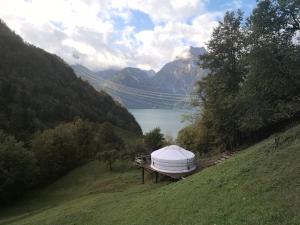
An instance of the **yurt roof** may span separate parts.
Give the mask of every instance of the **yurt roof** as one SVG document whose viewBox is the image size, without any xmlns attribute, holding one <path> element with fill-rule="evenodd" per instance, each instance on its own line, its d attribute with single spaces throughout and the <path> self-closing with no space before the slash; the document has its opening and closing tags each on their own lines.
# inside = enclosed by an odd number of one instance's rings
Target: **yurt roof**
<svg viewBox="0 0 300 225">
<path fill-rule="evenodd" d="M 151 157 L 157 158 L 165 160 L 175 160 L 186 159 L 190 159 L 195 157 L 194 153 L 191 152 L 179 146 L 175 145 L 171 145 L 157 150 L 151 153 Z"/>
</svg>

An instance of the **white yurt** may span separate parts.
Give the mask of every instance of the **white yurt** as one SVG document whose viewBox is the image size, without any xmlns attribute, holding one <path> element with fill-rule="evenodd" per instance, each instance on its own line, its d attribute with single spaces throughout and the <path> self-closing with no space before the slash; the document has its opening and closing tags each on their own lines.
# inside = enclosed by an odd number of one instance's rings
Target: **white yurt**
<svg viewBox="0 0 300 225">
<path fill-rule="evenodd" d="M 183 173 L 190 172 L 196 169 L 195 157 L 194 153 L 191 152 L 180 147 L 176 145 L 171 145 L 157 150 L 151 153 L 151 168 L 157 171 L 159 171 L 169 173 Z"/>
</svg>

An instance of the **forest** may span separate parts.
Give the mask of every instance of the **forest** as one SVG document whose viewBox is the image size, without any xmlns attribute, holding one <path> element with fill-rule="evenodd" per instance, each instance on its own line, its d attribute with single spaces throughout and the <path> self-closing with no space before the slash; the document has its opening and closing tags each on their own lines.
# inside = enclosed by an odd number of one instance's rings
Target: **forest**
<svg viewBox="0 0 300 225">
<path fill-rule="evenodd" d="M 25 42 L 17 35 L 8 28 L 5 23 L 0 21 L 0 55 L 1 59 L 0 64 L 0 102 L 1 106 L 0 115 L 0 126 L 2 130 L 14 136 L 18 139 L 25 141 L 36 131 L 56 126 L 60 122 L 72 121 L 76 117 L 78 117 L 100 123 L 108 121 L 114 125 L 136 133 L 141 135 L 141 130 L 134 118 L 128 111 L 104 92 L 98 92 L 90 85 L 86 82 L 76 77 L 71 67 L 66 64 L 62 59 L 43 50 Z"/>
<path fill-rule="evenodd" d="M 135 136 L 141 136 L 141 129 L 135 119 L 127 110 L 104 92 L 98 92 L 86 82 L 76 77 L 71 67 L 66 64 L 62 59 L 43 50 L 25 42 L 21 38 L 8 28 L 4 22 L 0 21 L 0 145 L 0 203 L 6 203 L 15 198 L 22 196 L 27 190 L 45 185 L 55 180 L 74 168 L 90 160 L 95 159 L 97 153 L 102 150 L 102 156 L 98 154 L 98 158 L 111 162 L 110 156 L 114 153 L 104 154 L 108 148 L 119 150 L 124 144 L 120 136 L 114 130 L 119 129 L 124 133 L 128 132 Z M 115 154 L 113 158 L 121 156 Z"/>
<path fill-rule="evenodd" d="M 210 71 L 206 77 L 197 83 L 197 91 L 200 101 L 194 103 L 202 111 L 192 125 L 181 130 L 178 136 L 179 143 L 190 149 L 204 153 L 217 149 L 222 151 L 227 150 L 236 150 L 245 145 L 254 143 L 279 130 L 289 124 L 299 121 L 300 111 L 300 0 L 294 0 L 259 1 L 249 18 L 245 18 L 240 10 L 227 12 L 222 20 L 214 30 L 208 45 L 208 53 L 201 57 L 200 66 Z"/>
</svg>

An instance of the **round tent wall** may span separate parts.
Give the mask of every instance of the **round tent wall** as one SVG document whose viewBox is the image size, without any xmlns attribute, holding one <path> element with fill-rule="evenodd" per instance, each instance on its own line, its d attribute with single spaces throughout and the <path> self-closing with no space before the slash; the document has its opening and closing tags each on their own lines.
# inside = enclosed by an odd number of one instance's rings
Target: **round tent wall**
<svg viewBox="0 0 300 225">
<path fill-rule="evenodd" d="M 170 173 L 181 173 L 190 172 L 196 169 L 195 159 L 195 155 L 191 152 L 184 149 L 176 145 L 171 145 L 166 147 L 165 147 L 155 151 L 151 153 L 151 168 L 158 171 Z"/>
</svg>

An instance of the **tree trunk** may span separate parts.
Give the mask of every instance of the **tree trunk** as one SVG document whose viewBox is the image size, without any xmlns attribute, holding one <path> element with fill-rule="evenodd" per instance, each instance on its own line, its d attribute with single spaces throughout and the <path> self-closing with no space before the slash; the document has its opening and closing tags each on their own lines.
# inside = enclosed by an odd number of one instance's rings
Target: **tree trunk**
<svg viewBox="0 0 300 225">
<path fill-rule="evenodd" d="M 109 168 L 111 172 L 112 170 L 112 163 L 113 162 L 109 161 Z"/>
</svg>

